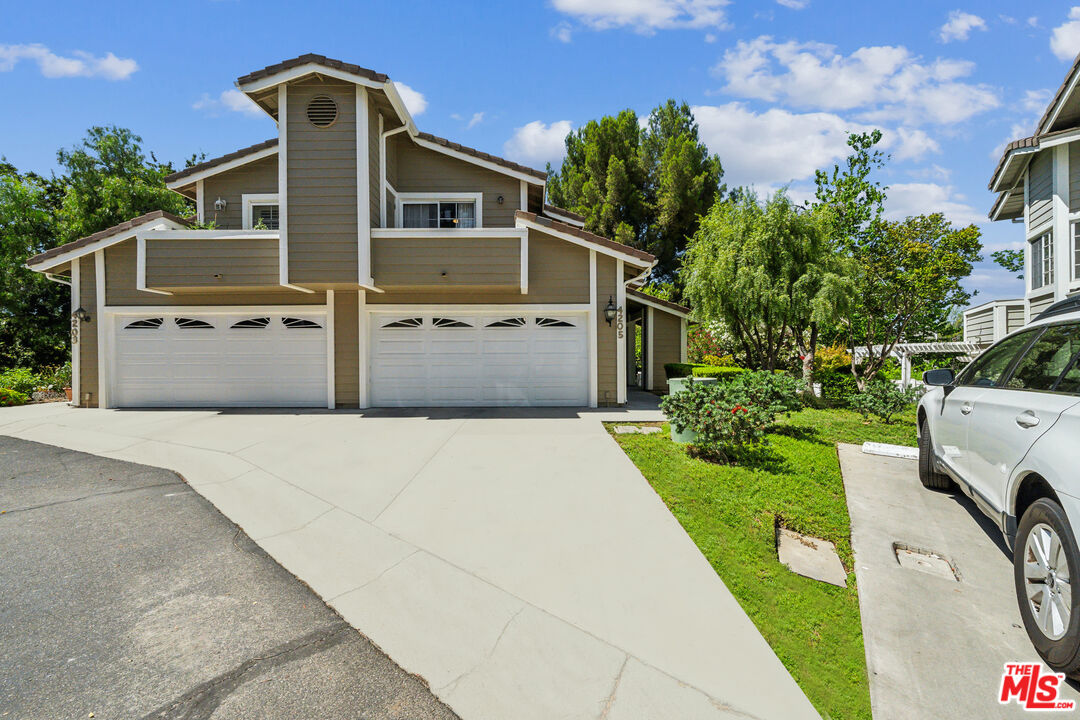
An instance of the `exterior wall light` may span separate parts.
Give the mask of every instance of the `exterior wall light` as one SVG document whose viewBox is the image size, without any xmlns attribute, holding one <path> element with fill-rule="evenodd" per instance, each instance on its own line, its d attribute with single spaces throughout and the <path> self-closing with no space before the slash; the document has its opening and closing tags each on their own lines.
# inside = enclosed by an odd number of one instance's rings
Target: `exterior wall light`
<svg viewBox="0 0 1080 720">
<path fill-rule="evenodd" d="M 220 212 L 225 210 L 227 206 L 227 201 L 219 196 L 214 202 L 214 206 L 215 210 Z"/>
<path fill-rule="evenodd" d="M 504 196 L 502 195 L 498 195 L 497 198 L 497 203 L 501 205 L 504 203 Z"/>
<path fill-rule="evenodd" d="M 72 313 L 72 317 L 81 322 L 91 322 L 91 315 L 84 308 L 80 307 Z"/>
<path fill-rule="evenodd" d="M 616 317 L 617 313 L 617 309 L 613 301 L 613 297 L 609 295 L 609 301 L 604 310 L 604 316 L 607 323 L 610 326 Z"/>
</svg>

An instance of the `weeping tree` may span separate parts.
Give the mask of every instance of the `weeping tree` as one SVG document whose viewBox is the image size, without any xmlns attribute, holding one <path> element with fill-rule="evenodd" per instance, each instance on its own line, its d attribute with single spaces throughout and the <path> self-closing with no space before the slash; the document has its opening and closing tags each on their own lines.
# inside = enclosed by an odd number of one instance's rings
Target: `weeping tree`
<svg viewBox="0 0 1080 720">
<path fill-rule="evenodd" d="M 820 327 L 832 321 L 851 293 L 843 255 L 837 254 L 830 237 L 832 219 L 828 210 L 809 210 L 796 206 L 782 190 L 761 203 L 752 190 L 741 189 L 726 200 L 715 202 L 689 243 L 682 267 L 686 296 L 700 320 L 718 322 L 728 329 L 741 349 L 746 367 L 776 370 L 793 342 L 801 354 L 804 380 L 809 386 Z"/>
</svg>

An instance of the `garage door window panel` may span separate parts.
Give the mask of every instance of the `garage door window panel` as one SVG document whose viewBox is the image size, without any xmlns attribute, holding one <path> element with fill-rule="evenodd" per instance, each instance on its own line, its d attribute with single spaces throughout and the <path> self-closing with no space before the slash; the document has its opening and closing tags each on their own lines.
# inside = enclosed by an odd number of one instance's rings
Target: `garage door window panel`
<svg viewBox="0 0 1080 720">
<path fill-rule="evenodd" d="M 523 327 L 526 325 L 526 321 L 524 317 L 514 317 L 495 321 L 486 325 L 486 327 L 493 328 L 514 328 Z"/>
<path fill-rule="evenodd" d="M 206 321 L 187 317 L 175 317 L 175 323 L 179 328 L 187 330 L 190 329 L 196 330 L 203 329 L 214 329 L 214 325 Z"/>
<path fill-rule="evenodd" d="M 323 326 L 314 321 L 307 319 L 291 317 L 282 317 L 282 322 L 288 329 L 321 329 Z"/>
<path fill-rule="evenodd" d="M 124 326 L 124 330 L 160 329 L 165 319 L 159 317 L 157 318 L 148 318 L 136 320 Z"/>
<path fill-rule="evenodd" d="M 235 322 L 231 327 L 231 329 L 264 329 L 268 327 L 270 323 L 270 317 L 260 317 L 258 318 L 251 318 Z"/>
<path fill-rule="evenodd" d="M 423 318 L 413 317 L 390 321 L 382 326 L 383 328 L 398 329 L 419 328 L 423 326 Z"/>
</svg>

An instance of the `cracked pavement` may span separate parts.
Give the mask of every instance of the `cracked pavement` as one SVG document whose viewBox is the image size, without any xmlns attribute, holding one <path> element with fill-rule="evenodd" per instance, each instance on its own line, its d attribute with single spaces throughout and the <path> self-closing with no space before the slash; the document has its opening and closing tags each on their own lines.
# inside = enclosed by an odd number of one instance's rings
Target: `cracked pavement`
<svg viewBox="0 0 1080 720">
<path fill-rule="evenodd" d="M 229 718 L 451 719 L 457 716 L 433 696 L 423 681 L 403 671 L 172 472 L 0 436 L 0 661 L 0 719 L 143 718 L 159 720 L 221 720 Z"/>
</svg>

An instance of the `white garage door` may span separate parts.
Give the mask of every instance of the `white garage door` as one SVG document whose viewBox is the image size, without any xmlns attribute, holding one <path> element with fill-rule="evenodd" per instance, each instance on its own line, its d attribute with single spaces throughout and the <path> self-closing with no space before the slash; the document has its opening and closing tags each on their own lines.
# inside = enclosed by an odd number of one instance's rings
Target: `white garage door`
<svg viewBox="0 0 1080 720">
<path fill-rule="evenodd" d="M 582 406 L 588 404 L 588 356 L 586 314 L 529 314 L 511 308 L 500 314 L 372 314 L 371 377 L 372 404 L 376 406 L 482 406 L 511 405 Z"/>
<path fill-rule="evenodd" d="M 327 339 L 324 313 L 273 313 L 201 314 L 179 312 L 170 314 L 122 315 L 115 317 L 115 351 L 113 355 L 113 395 L 109 403 L 117 407 L 316 406 L 327 406 Z"/>
</svg>

